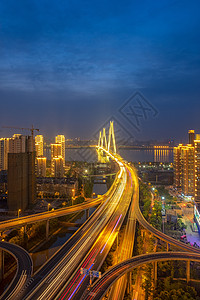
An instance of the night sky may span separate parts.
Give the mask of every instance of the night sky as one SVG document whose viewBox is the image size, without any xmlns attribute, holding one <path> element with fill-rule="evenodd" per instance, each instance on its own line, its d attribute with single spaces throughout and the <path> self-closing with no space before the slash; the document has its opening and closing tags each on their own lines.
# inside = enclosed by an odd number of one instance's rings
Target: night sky
<svg viewBox="0 0 200 300">
<path fill-rule="evenodd" d="M 107 121 L 113 118 L 136 139 L 143 140 L 172 138 L 178 141 L 186 141 L 187 129 L 194 129 L 200 132 L 200 22 L 199 14 L 200 8 L 199 0 L 186 1 L 154 0 L 129 1 L 107 0 L 96 1 L 56 0 L 0 0 L 0 96 L 1 110 L 0 127 L 7 126 L 29 127 L 33 124 L 40 129 L 40 133 L 51 138 L 56 134 L 65 134 L 67 138 L 79 137 L 84 138 L 90 138 Z M 1 128 L 0 136 L 11 136 L 15 131 Z M 135 119 L 128 110 L 132 107 L 132 111 L 140 116 Z M 146 106 L 146 110 L 142 112 L 138 105 Z"/>
</svg>

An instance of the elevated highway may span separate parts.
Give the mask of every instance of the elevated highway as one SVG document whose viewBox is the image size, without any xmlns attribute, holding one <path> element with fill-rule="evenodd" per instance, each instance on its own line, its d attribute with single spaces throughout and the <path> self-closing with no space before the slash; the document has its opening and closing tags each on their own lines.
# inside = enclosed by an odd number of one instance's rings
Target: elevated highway
<svg viewBox="0 0 200 300">
<path fill-rule="evenodd" d="M 56 295 L 66 282 L 70 283 L 76 274 L 76 270 L 79 270 L 79 267 L 95 243 L 100 243 L 96 249 L 93 249 L 93 252 L 90 257 L 92 259 L 87 263 L 91 263 L 93 259 L 98 261 L 99 265 L 102 263 L 114 240 L 114 236 L 117 225 L 122 223 L 131 200 L 131 193 L 127 187 L 127 182 L 131 183 L 127 179 L 127 171 L 123 164 L 117 160 L 113 155 L 113 159 L 119 164 L 120 169 L 112 186 L 105 196 L 105 200 L 84 224 L 40 270 L 36 273 L 30 286 L 22 291 L 19 299 L 55 299 Z M 98 253 L 102 257 L 96 258 Z M 126 197 L 124 197 L 124 193 L 126 190 Z"/>
<path fill-rule="evenodd" d="M 109 251 L 117 235 L 125 217 L 130 204 L 132 202 L 132 198 L 134 187 L 128 168 L 126 168 L 122 162 L 118 160 L 118 157 L 107 152 L 107 155 L 109 155 L 116 160 L 120 167 L 120 173 L 117 175 L 120 180 L 119 185 L 122 189 L 120 195 L 117 191 L 115 198 L 109 200 L 108 207 L 109 211 L 111 207 L 114 209 L 108 221 L 102 228 L 100 234 L 96 237 L 96 241 L 92 246 L 89 252 L 79 265 L 56 299 L 80 299 L 82 295 L 88 287 L 89 278 L 85 276 L 80 274 L 80 267 L 86 268 L 92 270 L 99 270 Z M 106 151 L 105 148 L 101 150 Z"/>
<path fill-rule="evenodd" d="M 154 261 L 175 260 L 200 261 L 200 250 L 176 240 L 168 236 L 155 228 L 147 222 L 143 216 L 139 206 L 139 191 L 138 189 L 136 194 L 135 209 L 135 214 L 136 218 L 140 224 L 155 236 L 160 239 L 164 241 L 168 244 L 170 244 L 186 252 L 169 252 L 146 254 L 147 255 L 137 256 L 131 259 L 125 261 L 112 268 L 101 277 L 93 286 L 86 296 L 83 296 L 82 299 L 86 300 L 96 299 L 94 300 L 101 299 L 106 292 L 118 279 L 122 280 L 121 277 L 132 269 L 139 266 L 143 264 L 149 263 Z M 137 175 L 135 170 L 132 166 L 131 170 L 132 178 L 137 182 L 135 186 L 139 186 Z"/>
<path fill-rule="evenodd" d="M 36 214 L 26 216 L 9 220 L 0 222 L 0 232 L 4 231 L 11 228 L 22 227 L 32 223 L 44 221 L 59 217 L 66 216 L 66 215 L 76 213 L 80 211 L 85 210 L 98 205 L 103 201 L 105 200 L 107 195 L 106 194 L 102 196 L 97 198 L 96 198 L 91 201 L 89 201 L 79 204 L 68 207 L 63 208 Z"/>
<path fill-rule="evenodd" d="M 57 299 L 80 299 L 79 288 L 83 286 L 81 293 L 86 289 L 88 280 L 80 276 L 80 268 L 83 267 L 98 269 L 100 268 L 117 234 L 116 229 L 120 227 L 125 216 L 131 200 L 133 191 L 133 184 L 138 188 L 137 173 L 118 155 L 113 155 L 103 148 L 101 150 L 106 152 L 119 166 L 120 170 L 117 175 L 114 183 L 109 191 L 103 196 L 101 205 L 85 223 L 35 275 L 31 283 L 28 287 L 22 289 L 15 299 Z M 166 260 L 173 254 L 176 259 L 192 259 L 196 254 L 199 261 L 200 250 L 181 243 L 157 230 L 148 223 L 144 218 L 139 207 L 139 190 L 137 189 L 134 205 L 135 217 L 139 222 L 143 226 L 157 237 L 164 241 L 190 253 L 168 252 L 160 256 L 156 256 L 155 261 Z M 51 217 L 58 217 L 58 211 L 44 213 L 38 216 L 41 221 L 46 220 Z M 128 268 L 125 261 L 124 269 L 117 269 L 118 278 L 133 267 L 132 265 Z M 76 209 L 76 206 L 60 210 L 60 216 L 66 215 L 66 209 Z M 147 262 L 159 253 L 154 253 L 146 259 L 142 258 L 143 263 Z M 21 220 L 25 226 L 27 221 Z M 58 291 L 62 291 L 57 297 Z M 135 257 L 137 262 L 140 258 Z M 95 289 L 92 293 L 97 294 Z M 32 218 L 29 223 L 34 222 Z M 80 206 L 80 211 L 84 208 Z M 70 211 L 71 214 L 76 211 Z M 101 299 L 99 298 L 90 298 L 93 299 Z M 21 222 L 20 226 L 23 226 Z M 113 283 L 109 283 L 109 286 Z"/>
<path fill-rule="evenodd" d="M 10 243 L 4 242 L 0 242 L 0 249 L 5 251 L 9 253 L 16 259 L 17 263 L 17 271 L 11 283 L 6 290 L 1 296 L 0 299 L 6 299 L 8 300 L 15 299 L 23 286 L 28 282 L 31 277 L 33 269 L 33 265 L 32 260 L 28 252 L 19 246 Z"/>
<path fill-rule="evenodd" d="M 116 265 L 103 274 L 102 278 L 96 281 L 95 283 L 84 297 L 81 298 L 81 300 L 100 300 L 105 294 L 115 281 L 128 272 L 130 272 L 132 269 L 147 263 L 162 261 L 171 260 L 181 260 L 196 261 L 200 262 L 200 254 L 193 253 L 179 252 L 159 252 L 155 253 L 147 254 L 136 256 L 128 260 L 124 261 L 117 265 Z"/>
</svg>

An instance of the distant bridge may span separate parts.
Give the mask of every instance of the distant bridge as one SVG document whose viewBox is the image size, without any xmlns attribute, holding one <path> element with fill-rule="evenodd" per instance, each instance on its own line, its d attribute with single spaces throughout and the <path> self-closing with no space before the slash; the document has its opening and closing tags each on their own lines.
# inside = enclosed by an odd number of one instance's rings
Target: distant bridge
<svg viewBox="0 0 200 300">
<path fill-rule="evenodd" d="M 131 145 L 133 146 L 125 145 L 120 145 L 116 148 L 120 149 L 131 150 L 169 150 L 171 151 L 175 148 L 172 146 L 167 146 L 163 145 L 155 146 L 143 146 Z M 81 145 L 83 146 L 75 145 L 66 145 L 65 149 L 79 149 L 90 148 L 94 148 L 94 145 Z"/>
</svg>

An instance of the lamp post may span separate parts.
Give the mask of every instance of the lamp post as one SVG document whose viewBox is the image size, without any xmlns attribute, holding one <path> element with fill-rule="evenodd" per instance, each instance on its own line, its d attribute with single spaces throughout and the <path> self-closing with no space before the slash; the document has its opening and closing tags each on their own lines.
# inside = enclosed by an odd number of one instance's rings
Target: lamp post
<svg viewBox="0 0 200 300">
<path fill-rule="evenodd" d="M 19 214 L 21 211 L 21 209 L 18 209 L 18 217 L 19 219 Z"/>
<path fill-rule="evenodd" d="M 49 208 L 51 204 L 49 202 L 48 204 L 48 210 L 49 212 Z"/>
<path fill-rule="evenodd" d="M 75 198 L 75 189 L 72 189 L 72 207 L 73 205 L 73 201 Z"/>
</svg>

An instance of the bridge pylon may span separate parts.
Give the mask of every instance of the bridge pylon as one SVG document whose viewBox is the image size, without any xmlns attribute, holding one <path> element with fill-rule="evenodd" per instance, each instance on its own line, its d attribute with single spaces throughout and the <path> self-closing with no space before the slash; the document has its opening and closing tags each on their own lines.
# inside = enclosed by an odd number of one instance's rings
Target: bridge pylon
<svg viewBox="0 0 200 300">
<path fill-rule="evenodd" d="M 100 131 L 99 136 L 98 146 L 106 149 L 106 151 L 108 147 L 107 143 L 106 132 L 105 128 L 103 128 L 103 134 L 102 131 Z M 102 149 L 98 149 L 98 161 L 102 163 L 105 163 L 109 161 L 109 159 L 107 155 L 105 155 L 105 153 Z"/>
<path fill-rule="evenodd" d="M 109 133 L 108 144 L 108 152 L 110 152 L 111 148 L 111 140 L 113 145 L 113 151 L 112 151 L 115 155 L 116 153 L 116 143 L 115 139 L 114 128 L 113 121 L 110 121 Z"/>
<path fill-rule="evenodd" d="M 109 151 L 110 151 L 112 147 L 113 150 L 112 151 L 115 155 L 116 153 L 116 143 L 115 138 L 113 121 L 110 121 L 109 133 L 108 137 L 108 141 L 107 143 L 106 130 L 104 127 L 102 132 L 101 130 L 99 134 L 98 146 L 104 148 Z M 97 150 L 98 154 L 98 161 L 104 163 L 108 162 L 109 160 L 109 158 L 102 149 L 99 149 Z M 111 144 L 112 142 L 112 146 Z"/>
</svg>

